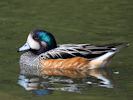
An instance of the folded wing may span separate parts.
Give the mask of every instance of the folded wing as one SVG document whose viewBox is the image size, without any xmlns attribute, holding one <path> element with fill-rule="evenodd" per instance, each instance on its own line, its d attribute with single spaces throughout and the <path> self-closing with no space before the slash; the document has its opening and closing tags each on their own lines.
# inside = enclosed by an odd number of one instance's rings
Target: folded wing
<svg viewBox="0 0 133 100">
<path fill-rule="evenodd" d="M 108 52 L 112 51 L 116 52 L 114 51 L 117 51 L 118 48 L 117 47 L 123 44 L 113 44 L 103 45 L 99 45 L 95 46 L 97 45 L 85 44 L 62 44 L 64 45 L 60 45 L 56 48 L 48 51 L 42 54 L 41 53 L 41 57 L 43 57 L 45 59 L 63 59 L 75 57 L 77 56 L 86 58 L 91 59 L 98 57 Z"/>
</svg>

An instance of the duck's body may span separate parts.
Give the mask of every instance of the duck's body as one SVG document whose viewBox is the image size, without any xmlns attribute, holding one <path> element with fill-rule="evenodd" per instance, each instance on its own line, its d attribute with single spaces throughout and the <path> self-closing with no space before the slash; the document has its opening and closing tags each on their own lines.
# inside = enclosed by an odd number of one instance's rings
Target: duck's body
<svg viewBox="0 0 133 100">
<path fill-rule="evenodd" d="M 27 41 L 27 42 L 24 46 L 19 49 L 19 51 L 27 50 L 27 47 L 30 51 L 27 52 L 22 54 L 20 58 L 20 62 L 21 74 L 28 75 L 35 75 L 42 76 L 46 74 L 46 69 L 72 69 L 70 70 L 77 69 L 82 69 L 82 70 L 98 68 L 103 67 L 107 64 L 112 56 L 118 52 L 120 48 L 127 46 L 127 44 L 121 44 L 123 43 L 104 45 L 98 46 L 87 44 L 67 44 L 59 45 L 57 46 L 55 42 L 53 42 L 55 40 L 54 37 L 50 37 L 53 39 L 50 39 L 46 38 L 47 36 L 46 31 L 37 31 L 39 33 L 40 32 L 41 35 L 39 35 L 40 37 L 43 33 L 42 32 L 46 33 L 42 40 L 42 37 L 37 40 L 34 40 L 32 37 L 35 35 L 29 35 Z M 47 46 L 53 46 L 51 47 L 47 48 L 49 47 Z M 47 40 L 45 42 L 44 38 L 45 39 Z M 54 46 L 51 44 L 54 43 Z M 32 43 L 29 41 L 33 41 Z M 33 32 L 32 34 L 34 34 Z M 52 40 L 52 43 L 51 41 Z M 28 44 L 28 47 L 27 46 Z M 44 47 L 41 47 L 42 46 Z"/>
</svg>

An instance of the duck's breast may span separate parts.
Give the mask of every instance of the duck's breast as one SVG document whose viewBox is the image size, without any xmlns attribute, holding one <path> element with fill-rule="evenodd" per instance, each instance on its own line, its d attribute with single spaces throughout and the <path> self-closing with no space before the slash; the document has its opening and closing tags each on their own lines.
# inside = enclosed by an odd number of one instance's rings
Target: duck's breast
<svg viewBox="0 0 133 100">
<path fill-rule="evenodd" d="M 38 75 L 39 76 L 40 75 L 40 71 L 39 58 L 38 56 L 33 54 L 34 53 L 29 52 L 25 52 L 27 53 L 22 54 L 20 58 L 19 65 L 20 63 L 20 74 L 27 75 Z"/>
</svg>

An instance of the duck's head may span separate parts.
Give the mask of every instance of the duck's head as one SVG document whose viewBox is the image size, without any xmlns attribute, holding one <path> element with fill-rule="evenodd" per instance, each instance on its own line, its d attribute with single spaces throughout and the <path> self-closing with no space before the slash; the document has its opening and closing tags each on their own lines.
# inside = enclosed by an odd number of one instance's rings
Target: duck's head
<svg viewBox="0 0 133 100">
<path fill-rule="evenodd" d="M 52 49 L 57 47 L 56 41 L 53 35 L 50 33 L 46 31 L 42 30 L 35 30 L 31 32 L 30 32 L 27 39 L 26 43 L 21 47 L 20 47 L 18 51 L 20 52 L 25 51 L 31 51 L 35 54 L 40 54 L 44 52 Z"/>
</svg>

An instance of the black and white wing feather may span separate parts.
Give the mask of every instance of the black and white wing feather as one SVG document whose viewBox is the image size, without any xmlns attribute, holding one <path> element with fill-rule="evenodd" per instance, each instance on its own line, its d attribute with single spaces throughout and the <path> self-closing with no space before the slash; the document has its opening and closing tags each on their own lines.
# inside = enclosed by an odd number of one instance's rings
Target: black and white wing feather
<svg viewBox="0 0 133 100">
<path fill-rule="evenodd" d="M 113 51 L 115 52 L 117 49 L 117 47 L 116 46 L 121 44 L 117 44 L 103 45 L 97 46 L 89 44 L 62 44 L 64 45 L 59 45 L 57 48 L 53 49 L 41 54 L 40 56 L 44 58 L 45 59 L 60 59 L 71 58 L 77 56 L 78 56 L 91 59 L 98 57 L 108 52 Z"/>
</svg>

